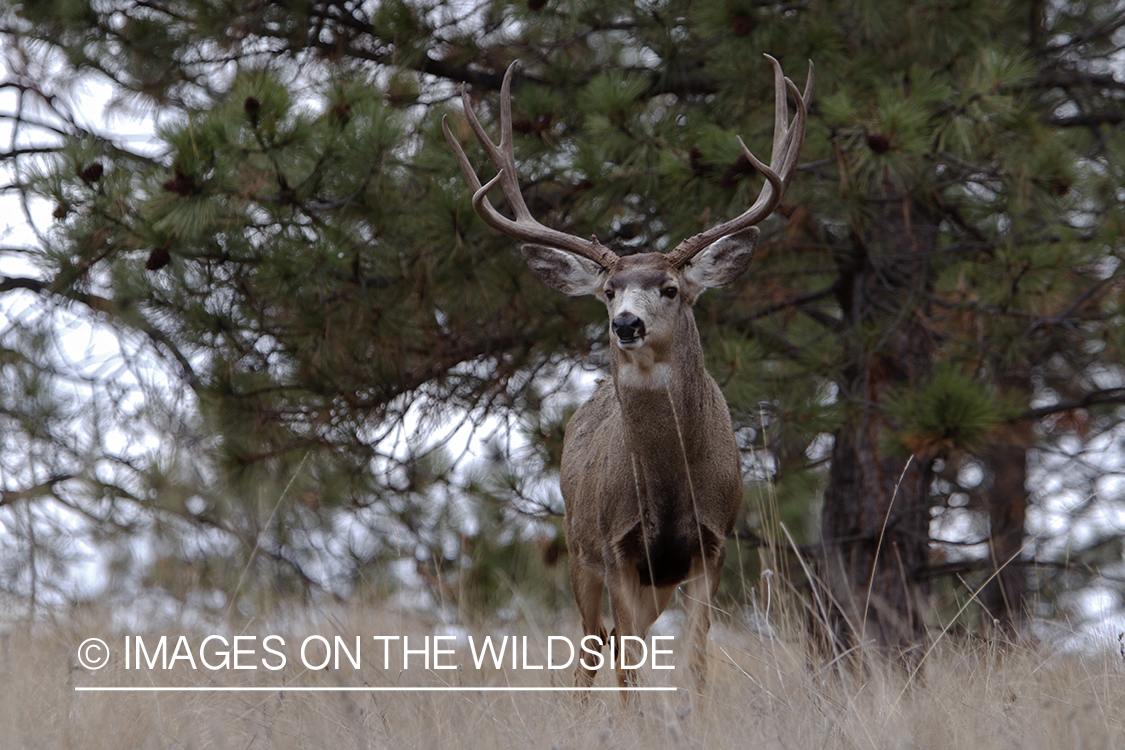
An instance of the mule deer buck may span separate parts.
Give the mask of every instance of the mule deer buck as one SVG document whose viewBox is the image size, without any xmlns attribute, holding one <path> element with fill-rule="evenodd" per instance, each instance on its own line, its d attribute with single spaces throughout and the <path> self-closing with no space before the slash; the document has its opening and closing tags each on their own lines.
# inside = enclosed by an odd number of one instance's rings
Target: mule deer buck
<svg viewBox="0 0 1125 750">
<path fill-rule="evenodd" d="M 705 289 L 730 284 L 746 270 L 756 249 L 759 231 L 755 225 L 773 213 L 792 179 L 804 135 L 814 73 L 811 62 L 804 95 L 783 73 L 779 62 L 767 55 L 775 72 L 775 126 L 770 166 L 761 163 L 738 138 L 745 156 L 767 179 L 758 199 L 744 213 L 681 242 L 672 252 L 619 256 L 594 239 L 586 240 L 545 226 L 533 218 L 520 191 L 513 145 L 510 89 L 515 63 L 506 72 L 500 94 L 500 144 L 493 144 L 474 113 L 467 92 L 461 91 L 467 121 L 499 173 L 482 186 L 459 142 L 443 120 L 443 130 L 472 189 L 474 209 L 489 226 L 526 244 L 520 249 L 534 274 L 549 288 L 571 296 L 594 295 L 606 305 L 610 324 L 612 379 L 601 381 L 589 401 L 576 411 L 566 428 L 561 473 L 570 577 L 585 636 L 597 636 L 598 649 L 607 640 L 601 614 L 603 589 L 608 588 L 614 628 L 610 638 L 619 687 L 635 685 L 635 673 L 622 667 L 621 655 L 637 665 L 634 645 L 614 636 L 644 636 L 681 584 L 685 584 L 689 672 L 701 692 L 706 680 L 705 652 L 712 602 L 742 497 L 741 462 L 727 403 L 708 371 L 691 306 Z M 487 195 L 498 183 L 515 218 L 509 219 L 494 208 Z M 591 686 L 597 670 L 580 662 L 575 679 L 580 687 Z M 793 123 L 789 123 L 787 91 L 796 99 Z"/>
</svg>

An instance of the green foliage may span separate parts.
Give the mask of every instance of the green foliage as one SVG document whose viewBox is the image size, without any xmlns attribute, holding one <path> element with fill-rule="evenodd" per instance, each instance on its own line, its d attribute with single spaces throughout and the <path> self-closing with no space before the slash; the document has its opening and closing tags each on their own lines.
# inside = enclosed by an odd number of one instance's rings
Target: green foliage
<svg viewBox="0 0 1125 750">
<path fill-rule="evenodd" d="M 895 447 L 926 461 L 936 457 L 947 458 L 953 455 L 976 452 L 985 447 L 991 434 L 1018 416 L 1019 410 L 1013 403 L 1006 404 L 986 383 L 949 365 L 942 365 L 937 367 L 928 380 L 914 388 L 901 390 L 887 399 L 887 411 L 896 421 L 897 429 L 893 437 Z"/>
<path fill-rule="evenodd" d="M 818 81 L 800 169 L 778 213 L 766 221 L 754 269 L 731 287 L 704 295 L 696 309 L 710 369 L 724 387 L 745 451 L 748 481 L 773 483 L 779 514 L 803 542 L 818 537 L 808 520 L 822 490 L 831 435 L 890 417 L 886 441 L 925 456 L 989 452 L 998 430 L 1052 394 L 1078 400 L 1125 358 L 1120 295 L 1125 172 L 1119 86 L 1103 73 L 1115 45 L 1107 1 L 1034 10 L 1018 2 L 863 2 L 791 4 L 714 0 L 652 4 L 489 3 L 470 13 L 448 3 L 231 3 L 201 0 L 113 8 L 78 0 L 9 5 L 9 59 L 30 99 L 63 109 L 66 81 L 94 74 L 113 83 L 118 110 L 159 112 L 156 151 L 141 153 L 60 114 L 47 155 L 5 154 L 20 193 L 50 202 L 55 220 L 27 256 L 44 281 L 43 296 L 81 310 L 163 356 L 182 402 L 152 386 L 145 397 L 176 418 L 164 461 L 146 457 L 131 478 L 105 482 L 112 497 L 163 513 L 169 535 L 201 527 L 238 539 L 243 556 L 221 570 L 202 552 L 196 579 L 228 587 L 262 533 L 275 542 L 260 570 L 292 587 L 310 587 L 315 532 L 331 535 L 342 518 L 364 519 L 378 543 L 348 546 L 340 590 L 377 583 L 389 562 L 426 549 L 421 568 L 480 587 L 489 605 L 503 597 L 502 567 L 515 564 L 536 575 L 507 516 L 490 527 L 487 508 L 521 506 L 558 464 L 562 427 L 575 399 L 565 382 L 574 362 L 597 358 L 605 314 L 597 304 L 549 294 L 527 272 L 512 244 L 479 221 L 440 127 L 444 115 L 484 179 L 494 174 L 459 111 L 456 93 L 465 82 L 487 130 L 497 138 L 499 78 L 513 59 L 522 60 L 513 98 L 517 162 L 529 205 L 540 222 L 580 236 L 595 235 L 622 252 L 661 249 L 746 209 L 764 185 L 734 138 L 768 160 L 775 114 L 768 51 L 801 86 L 811 57 Z M 510 437 L 524 460 L 499 452 L 487 483 L 432 451 L 461 420 Z M 477 514 L 467 572 L 435 529 L 471 525 L 457 513 Z M 41 403 L 54 367 L 31 357 L 27 401 Z M 21 434 L 54 441 L 30 406 L 16 422 Z M 1026 442 L 1050 448 L 1053 426 Z M 30 338 L 5 344 L 14 353 L 35 349 Z"/>
</svg>

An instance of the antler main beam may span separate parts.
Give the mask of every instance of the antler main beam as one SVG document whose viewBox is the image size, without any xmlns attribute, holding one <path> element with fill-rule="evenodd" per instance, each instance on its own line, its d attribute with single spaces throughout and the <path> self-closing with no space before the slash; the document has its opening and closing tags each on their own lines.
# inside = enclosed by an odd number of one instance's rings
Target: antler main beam
<svg viewBox="0 0 1125 750">
<path fill-rule="evenodd" d="M 476 116 L 466 89 L 462 87 L 462 99 L 465 115 L 480 144 L 498 171 L 497 175 L 483 185 L 471 165 L 457 138 L 452 133 L 444 116 L 442 122 L 443 131 L 465 176 L 474 192 L 472 201 L 475 211 L 492 228 L 515 239 L 570 252 L 594 261 L 604 268 L 613 268 L 619 257 L 595 239 L 587 240 L 550 228 L 535 220 L 528 208 L 520 190 L 515 162 L 512 127 L 510 87 L 513 74 L 520 64 L 517 60 L 506 70 L 501 89 L 501 136 L 499 145 L 493 143 Z M 487 194 L 499 183 L 504 195 L 516 218 L 512 220 L 504 216 L 492 206 Z"/>
<path fill-rule="evenodd" d="M 740 137 L 737 139 L 745 156 L 767 179 L 767 183 L 752 206 L 740 216 L 711 228 L 683 241 L 668 254 L 669 261 L 679 268 L 720 238 L 736 233 L 760 222 L 770 215 L 780 202 L 794 175 L 798 157 L 805 135 L 808 105 L 811 101 L 814 81 L 814 67 L 811 61 L 803 95 L 789 78 L 785 77 L 779 62 L 767 53 L 767 58 L 774 68 L 775 88 L 775 121 L 770 165 L 766 166 L 752 154 Z M 787 93 L 792 93 L 795 100 L 796 112 L 791 126 L 788 119 Z"/>
</svg>

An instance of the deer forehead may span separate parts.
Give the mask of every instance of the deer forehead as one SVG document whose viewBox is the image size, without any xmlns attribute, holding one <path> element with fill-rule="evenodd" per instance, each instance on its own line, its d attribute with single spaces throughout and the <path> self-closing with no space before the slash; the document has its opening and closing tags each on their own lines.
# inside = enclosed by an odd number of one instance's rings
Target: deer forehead
<svg viewBox="0 0 1125 750">
<path fill-rule="evenodd" d="M 680 273 L 660 254 L 654 253 L 622 257 L 617 266 L 607 279 L 604 288 L 611 291 L 634 290 L 643 291 L 660 289 L 679 280 Z"/>
<path fill-rule="evenodd" d="M 662 290 L 670 286 L 677 286 L 675 274 L 664 270 L 638 269 L 614 274 L 607 279 L 604 288 L 606 295 L 604 299 L 611 317 L 627 313 L 638 316 L 651 326 L 658 318 L 663 318 L 680 306 L 668 304 L 671 301 L 662 297 Z"/>
<path fill-rule="evenodd" d="M 608 278 L 604 288 L 615 292 L 632 291 L 644 292 L 649 291 L 656 292 L 675 281 L 675 277 L 670 273 L 642 271 L 638 272 L 616 274 Z"/>
</svg>

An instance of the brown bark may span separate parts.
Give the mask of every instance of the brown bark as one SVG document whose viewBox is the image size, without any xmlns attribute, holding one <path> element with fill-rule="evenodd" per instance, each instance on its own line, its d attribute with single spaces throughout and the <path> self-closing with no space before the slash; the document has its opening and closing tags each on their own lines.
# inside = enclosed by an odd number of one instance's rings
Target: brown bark
<svg viewBox="0 0 1125 750">
<path fill-rule="evenodd" d="M 822 576 L 833 601 L 833 636 L 841 647 L 873 642 L 898 654 L 923 641 L 925 633 L 924 607 L 929 585 L 922 574 L 929 563 L 930 477 L 927 461 L 884 454 L 886 424 L 868 412 L 836 432 L 822 519 L 823 563 Z"/>
<path fill-rule="evenodd" d="M 924 603 L 929 589 L 923 572 L 929 563 L 930 481 L 929 460 L 911 459 L 888 452 L 890 429 L 882 409 L 892 388 L 924 382 L 930 372 L 934 348 L 923 301 L 932 282 L 930 260 L 936 248 L 936 224 L 908 199 L 887 202 L 870 227 L 854 236 L 852 257 L 841 260 L 840 298 L 846 326 L 855 330 L 846 340 L 860 343 L 846 353 L 840 398 L 850 405 L 848 421 L 836 431 L 822 518 L 823 555 L 820 576 L 832 599 L 830 627 L 838 649 L 872 641 L 897 656 L 923 641 L 925 633 Z"/>
<path fill-rule="evenodd" d="M 1010 426 L 1000 438 L 1003 442 L 994 443 L 983 458 L 992 475 L 991 484 L 985 495 L 986 510 L 990 520 L 988 576 L 996 575 L 979 591 L 978 600 L 983 609 L 986 623 L 991 623 L 1010 635 L 1018 632 L 1027 588 L 1026 572 L 1019 556 L 1024 542 L 1026 515 L 1029 502 L 1027 487 L 1027 448 L 1033 441 L 1031 422 L 1019 421 Z M 1030 387 L 1029 383 L 1006 383 L 1005 385 Z"/>
<path fill-rule="evenodd" d="M 1019 556 L 1024 537 L 1027 504 L 1026 479 L 1026 448 L 1014 445 L 999 445 L 992 448 L 988 457 L 994 473 L 988 508 L 991 527 L 989 544 L 990 562 L 989 574 L 1000 570 L 980 592 L 979 599 L 987 617 L 1005 632 L 1014 633 L 1018 627 L 1026 584 L 1025 572 Z"/>
</svg>

